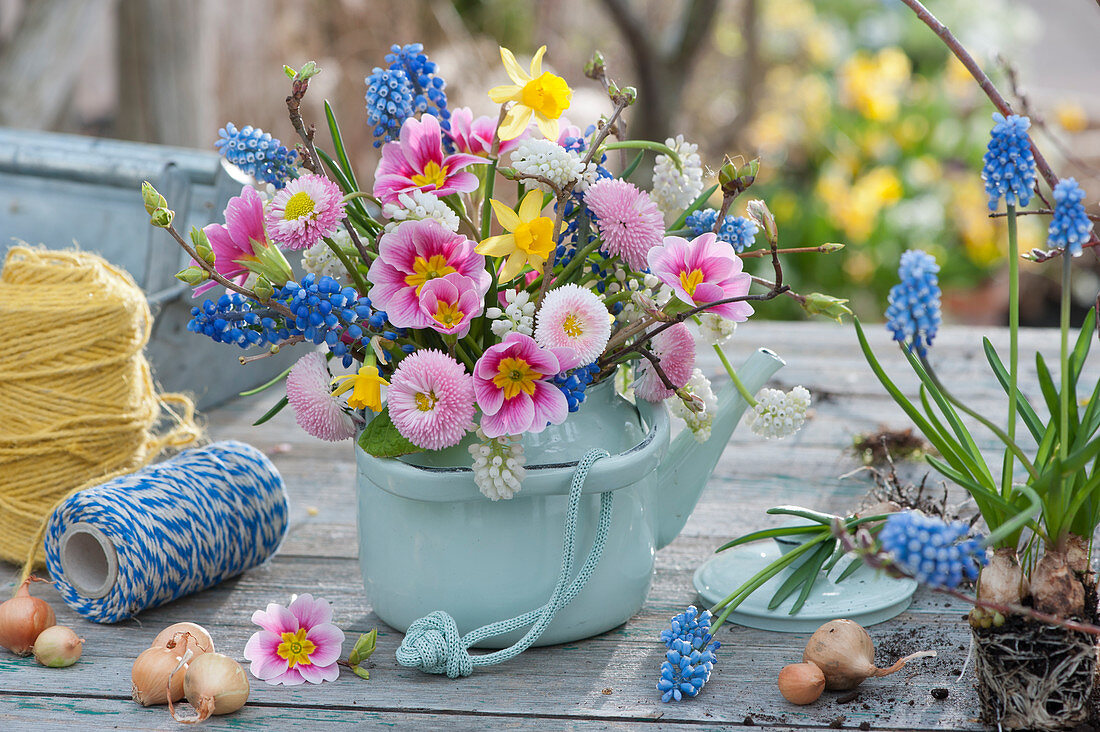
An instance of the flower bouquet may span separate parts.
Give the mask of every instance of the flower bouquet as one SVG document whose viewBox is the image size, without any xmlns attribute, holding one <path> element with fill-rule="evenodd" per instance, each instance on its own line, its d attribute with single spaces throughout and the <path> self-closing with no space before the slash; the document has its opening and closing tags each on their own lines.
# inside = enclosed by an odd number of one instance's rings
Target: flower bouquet
<svg viewBox="0 0 1100 732">
<path fill-rule="evenodd" d="M 218 287 L 229 291 L 194 308 L 188 329 L 222 342 L 260 350 L 243 363 L 298 344 L 307 349 L 285 376 L 286 394 L 261 421 L 289 403 L 301 428 L 325 441 L 357 438 L 360 473 L 360 557 L 376 612 L 403 628 L 428 605 L 484 607 L 506 587 L 476 581 L 484 572 L 527 587 L 514 601 L 524 611 L 546 596 L 559 550 L 569 476 L 587 450 L 600 446 L 613 455 L 592 468 L 593 495 L 628 487 L 641 492 L 633 526 L 622 501 L 616 515 L 638 556 L 612 560 L 631 587 L 628 601 L 613 597 L 594 603 L 617 607 L 605 621 L 586 624 L 580 612 L 568 637 L 583 637 L 623 622 L 641 604 L 651 575 L 653 549 L 670 541 L 681 528 L 742 410 L 749 407 L 754 431 L 777 438 L 799 429 L 809 404 L 809 392 L 757 391 L 781 362 L 765 352 L 738 374 L 719 347 L 754 311 L 752 303 L 790 296 L 809 312 L 840 318 L 846 302 L 817 293 L 798 295 L 783 282 L 782 253 L 838 250 L 839 244 L 780 250 L 774 219 L 762 201 L 751 201 L 746 218 L 729 212 L 733 203 L 754 181 L 759 163 L 725 160 L 709 188 L 696 147 L 679 137 L 663 143 L 628 139 L 623 116 L 637 95 L 612 81 L 598 53 L 584 71 L 605 89 L 611 112 L 583 130 L 563 117 L 573 93 L 563 78 L 543 69 L 544 47 L 523 65 L 504 47 L 499 51 L 509 82 L 488 91 L 500 114 L 492 118 L 448 105 L 444 80 L 419 44 L 396 46 L 367 80 L 367 117 L 382 153 L 371 183 L 361 184 L 327 102 L 328 146 L 302 118 L 301 105 L 317 66 L 286 70 L 292 89 L 285 102 L 300 142 L 293 151 L 257 128 L 225 125 L 216 147 L 253 180 L 226 207 L 225 220 L 183 236 L 173 228 L 169 203 L 147 184 L 142 194 L 153 225 L 166 229 L 193 259 L 177 276 L 201 294 Z M 723 403 L 695 363 L 697 337 L 716 348 L 734 385 Z M 708 454 L 682 447 L 669 454 L 665 399 Z M 656 154 L 651 192 L 629 181 L 647 154 Z M 549 501 L 554 507 L 504 506 L 522 489 L 531 501 Z M 543 516 L 551 527 L 544 540 L 532 538 L 531 516 Z M 751 275 L 743 262 L 765 258 L 772 278 Z M 469 531 L 491 534 L 482 556 Z M 287 251 L 302 251 L 300 277 L 289 264 Z M 481 624 L 478 612 L 461 617 L 459 627 Z M 498 566 L 514 551 L 516 566 L 510 573 Z M 609 575 L 606 592 L 624 594 Z M 443 557 L 466 563 L 443 570 Z M 513 549 L 531 543 L 530 559 Z M 336 363 L 354 372 L 333 377 Z M 719 195 L 719 209 L 704 205 Z"/>
</svg>

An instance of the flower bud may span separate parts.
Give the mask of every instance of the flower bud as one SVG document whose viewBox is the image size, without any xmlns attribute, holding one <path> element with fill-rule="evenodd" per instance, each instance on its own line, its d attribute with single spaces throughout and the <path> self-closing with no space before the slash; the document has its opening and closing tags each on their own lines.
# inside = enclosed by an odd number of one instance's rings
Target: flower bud
<svg viewBox="0 0 1100 732">
<path fill-rule="evenodd" d="M 807 295 L 802 305 L 803 309 L 811 315 L 820 315 L 834 319 L 838 323 L 842 322 L 842 317 L 853 315 L 851 310 L 846 304 L 849 300 L 837 298 L 824 294 L 815 292 Z"/>
<path fill-rule="evenodd" d="M 746 164 L 740 156 L 733 160 L 727 155 L 724 159 L 723 163 L 719 170 L 718 180 L 724 196 L 734 196 L 738 195 L 750 187 L 754 182 L 759 170 L 759 159 L 753 159 Z"/>
<path fill-rule="evenodd" d="M 190 266 L 176 273 L 175 277 L 189 285 L 194 286 L 200 285 L 209 278 L 208 272 L 202 268 L 194 266 Z"/>
<path fill-rule="evenodd" d="M 265 277 L 259 276 L 253 288 L 253 291 L 261 302 L 267 302 L 274 294 L 274 290 L 272 284 Z"/>
<path fill-rule="evenodd" d="M 143 202 L 146 212 L 151 216 L 157 208 L 167 208 L 167 200 L 147 181 L 143 181 L 141 189 Z"/>
<path fill-rule="evenodd" d="M 684 404 L 692 413 L 699 414 L 705 412 L 705 404 L 702 398 L 688 391 L 686 387 L 681 387 L 675 391 L 676 396 L 680 398 Z"/>
<path fill-rule="evenodd" d="M 161 228 L 168 228 L 171 224 L 175 214 L 172 210 L 162 207 L 157 207 L 151 213 L 151 219 L 150 221 L 152 225 Z"/>
<path fill-rule="evenodd" d="M 764 232 L 769 244 L 775 244 L 777 240 L 777 226 L 773 215 L 768 208 L 764 201 L 757 199 L 752 199 L 747 205 L 747 214 Z"/>
<path fill-rule="evenodd" d="M 821 252 L 826 253 L 833 253 L 841 250 L 845 248 L 845 245 L 842 243 L 838 243 L 832 242 L 823 244 L 820 248 Z"/>
<path fill-rule="evenodd" d="M 306 81 L 314 76 L 318 75 L 321 71 L 321 68 L 312 60 L 307 62 L 291 77 L 293 81 Z M 284 66 L 284 70 L 290 68 Z"/>
<path fill-rule="evenodd" d="M 587 78 L 597 79 L 605 72 L 605 58 L 601 52 L 596 50 L 589 61 L 584 65 L 584 73 Z"/>
<path fill-rule="evenodd" d="M 637 98 L 637 91 L 635 87 L 631 86 L 627 86 L 620 89 L 619 98 L 625 102 L 628 106 L 633 104 Z"/>
<path fill-rule="evenodd" d="M 204 231 L 196 226 L 192 226 L 190 233 L 190 239 L 197 253 L 202 260 L 209 264 L 214 264 L 215 260 L 215 256 Z"/>
</svg>

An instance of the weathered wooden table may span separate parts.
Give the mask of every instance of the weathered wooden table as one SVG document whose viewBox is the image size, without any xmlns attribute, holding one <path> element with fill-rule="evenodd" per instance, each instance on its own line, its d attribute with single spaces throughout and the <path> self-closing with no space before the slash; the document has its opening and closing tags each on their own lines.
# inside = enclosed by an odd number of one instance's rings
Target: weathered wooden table
<svg viewBox="0 0 1100 732">
<path fill-rule="evenodd" d="M 828 691 L 814 706 L 796 707 L 782 700 L 775 683 L 783 665 L 800 660 L 807 635 L 758 631 L 730 625 L 718 631 L 722 646 L 716 671 L 698 699 L 662 705 L 654 688 L 665 649 L 657 637 L 669 617 L 696 600 L 690 575 L 725 539 L 780 522 L 764 509 L 787 502 L 840 513 L 854 507 L 871 485 L 864 474 L 841 478 L 861 464 L 851 450 L 853 434 L 908 425 L 863 362 L 851 325 L 758 322 L 741 325 L 729 350 L 736 364 L 758 345 L 769 345 L 789 362 L 774 380 L 785 387 L 803 383 L 814 395 L 814 416 L 794 439 L 766 442 L 743 428 L 737 431 L 681 536 L 657 555 L 657 572 L 644 609 L 624 626 L 588 641 L 528 651 L 508 664 L 478 670 L 470 677 L 454 681 L 397 666 L 393 656 L 402 636 L 374 616 L 358 571 L 353 460 L 351 443 L 323 444 L 298 430 L 288 410 L 259 429 L 249 426 L 272 399 L 239 400 L 206 415 L 210 437 L 244 439 L 268 453 L 285 476 L 292 502 L 291 531 L 272 562 L 212 589 L 142 614 L 137 620 L 101 627 L 75 616 L 48 586 L 34 586 L 34 593 L 52 601 L 60 623 L 71 625 L 88 640 L 82 660 L 70 669 L 48 669 L 0 650 L 0 730 L 113 729 L 169 729 L 175 727 L 164 708 L 142 708 L 130 700 L 130 667 L 133 659 L 167 623 L 190 620 L 207 626 L 220 650 L 241 660 L 252 612 L 273 601 L 286 604 L 293 593 L 310 592 L 334 601 L 335 620 L 352 639 L 376 626 L 380 632 L 368 682 L 344 671 L 338 681 L 320 686 L 274 687 L 253 679 L 250 703 L 238 713 L 206 722 L 209 729 L 340 729 L 356 725 L 472 729 L 700 729 L 747 725 L 778 729 L 978 729 L 973 674 L 955 681 L 966 657 L 969 637 L 962 603 L 921 589 L 909 611 L 869 630 L 879 646 L 905 652 L 934 647 L 940 656 L 916 662 L 893 676 L 867 681 L 854 701 Z M 981 329 L 946 328 L 936 341 L 934 357 L 942 377 L 976 408 L 999 416 L 1005 403 L 980 353 Z M 1034 393 L 1033 350 L 1057 357 L 1056 331 L 1025 331 L 1021 338 L 1024 392 Z M 916 383 L 880 325 L 869 328 L 881 359 L 912 394 Z M 717 381 L 723 378 L 713 354 L 703 354 L 700 365 Z M 0 591 L 6 593 L 17 570 L 0 563 Z M 1006 330 L 988 332 L 1000 349 L 1007 346 Z M 946 701 L 931 697 L 931 688 L 947 688 Z M 920 465 L 906 468 L 919 477 Z"/>
</svg>

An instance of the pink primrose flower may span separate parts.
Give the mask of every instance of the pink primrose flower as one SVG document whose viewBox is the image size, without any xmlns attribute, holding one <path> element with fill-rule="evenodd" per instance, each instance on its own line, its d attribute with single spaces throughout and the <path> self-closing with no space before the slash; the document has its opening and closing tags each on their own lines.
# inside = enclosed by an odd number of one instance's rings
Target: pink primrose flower
<svg viewBox="0 0 1100 732">
<path fill-rule="evenodd" d="M 308 174 L 289 181 L 286 186 L 275 194 L 268 206 L 265 219 L 272 238 L 290 250 L 308 249 L 325 237 L 331 236 L 336 232 L 339 221 L 345 217 L 345 204 L 339 187 L 323 175 Z"/>
<path fill-rule="evenodd" d="M 417 446 L 431 450 L 438 450 L 458 444 L 463 438 L 475 415 L 475 400 L 472 379 L 462 365 L 446 354 L 434 349 L 418 350 L 402 359 L 392 377 L 388 397 L 389 414 L 400 434 Z"/>
<path fill-rule="evenodd" d="M 650 343 L 650 349 L 657 357 L 662 369 L 676 388 L 686 385 L 694 373 L 695 349 L 694 338 L 685 323 L 677 323 L 654 336 Z M 640 359 L 637 363 L 636 378 L 633 388 L 637 396 L 649 402 L 657 402 L 673 396 L 674 392 L 666 387 L 648 359 Z"/>
<path fill-rule="evenodd" d="M 547 380 L 578 365 L 577 355 L 569 348 L 541 348 L 531 336 L 513 332 L 506 335 L 503 341 L 488 348 L 476 364 L 474 370 L 474 390 L 478 405 L 483 413 L 480 425 L 487 437 L 541 432 L 549 423 L 562 424 L 568 415 L 568 403 L 563 393 Z"/>
<path fill-rule="evenodd" d="M 442 139 L 442 131 L 436 118 L 425 114 L 420 120 L 410 117 L 402 125 L 399 139 L 382 145 L 382 158 L 376 170 L 373 194 L 385 203 L 398 203 L 398 195 L 418 190 L 432 193 L 440 198 L 453 193 L 474 191 L 479 185 L 477 176 L 462 169 L 469 165 L 486 163 L 484 158 L 462 152 L 445 156 Z"/>
<path fill-rule="evenodd" d="M 239 196 L 230 199 L 224 213 L 226 224 L 212 223 L 203 228 L 215 256 L 215 271 L 239 285 L 244 283 L 250 271 L 244 262 L 257 262 L 256 252 L 261 248 L 269 246 L 264 227 L 263 203 L 253 186 L 245 185 Z M 194 289 L 193 296 L 197 296 L 216 286 L 213 280 L 202 283 Z M 193 259 L 192 266 L 199 266 Z"/>
<path fill-rule="evenodd" d="M 329 601 L 307 594 L 295 597 L 288 607 L 273 603 L 269 604 L 265 611 L 255 611 L 251 621 L 262 628 L 247 641 L 244 651 L 245 658 L 251 662 L 250 669 L 253 676 L 273 685 L 296 685 L 336 680 L 339 675 L 338 663 L 345 635 L 332 621 L 333 614 Z"/>
<path fill-rule="evenodd" d="M 397 327 L 425 328 L 439 323 L 420 307 L 420 292 L 426 282 L 456 272 L 473 281 L 473 291 L 483 299 L 492 279 L 485 268 L 485 258 L 474 250 L 475 243 L 463 236 L 449 231 L 434 219 L 404 221 L 393 231 L 382 235 L 379 244 L 379 255 L 372 263 L 367 277 L 372 285 L 369 293 L 374 307 L 385 311 L 390 322 Z"/>
<path fill-rule="evenodd" d="M 491 152 L 493 139 L 497 124 L 497 120 L 488 116 L 473 117 L 472 111 L 468 108 L 462 107 L 453 110 L 450 117 L 451 129 L 443 133 L 451 142 L 457 152 L 487 158 Z M 515 149 L 521 140 L 529 135 L 525 133 L 512 140 L 500 141 L 499 152 L 501 157 Z"/>
<path fill-rule="evenodd" d="M 670 287 L 678 299 L 691 306 L 699 305 L 748 294 L 752 277 L 742 271 L 742 262 L 729 244 L 717 240 L 715 234 L 708 232 L 688 241 L 680 237 L 666 237 L 662 246 L 651 249 L 647 257 L 650 270 L 663 283 Z M 736 322 L 743 322 L 754 312 L 749 302 L 739 301 L 712 307 L 706 311 Z"/>
<path fill-rule="evenodd" d="M 469 278 L 456 272 L 452 272 L 442 277 L 431 279 L 425 282 L 419 294 L 419 307 L 422 314 L 428 318 L 428 325 L 439 333 L 454 334 L 461 338 L 468 333 L 472 319 L 481 314 L 484 307 L 484 293 L 478 293 L 475 282 Z"/>
</svg>

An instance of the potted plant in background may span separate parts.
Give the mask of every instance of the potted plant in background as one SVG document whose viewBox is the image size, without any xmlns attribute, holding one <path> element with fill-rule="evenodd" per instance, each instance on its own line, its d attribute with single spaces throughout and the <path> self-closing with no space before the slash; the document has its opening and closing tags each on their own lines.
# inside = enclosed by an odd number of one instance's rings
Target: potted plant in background
<svg viewBox="0 0 1100 732">
<path fill-rule="evenodd" d="M 147 184 L 142 193 L 154 226 L 165 228 L 194 260 L 178 277 L 202 292 L 217 285 L 231 291 L 194 309 L 190 329 L 221 342 L 264 349 L 243 363 L 296 344 L 312 344 L 286 375 L 286 394 L 261 422 L 289 403 L 303 429 L 327 441 L 358 437 L 360 556 L 366 590 L 379 617 L 408 633 L 399 661 L 453 677 L 506 658 L 534 643 L 557 643 L 598 634 L 626 621 L 646 599 L 655 551 L 676 538 L 743 411 L 749 407 L 754 431 L 777 438 L 798 430 L 810 401 L 807 390 L 757 392 L 783 362 L 763 349 L 734 371 L 720 348 L 757 302 L 791 296 L 809 312 L 839 317 L 846 302 L 815 293 L 801 296 L 784 283 L 781 254 L 837 251 L 838 245 L 780 250 L 775 222 L 763 202 L 750 203 L 750 219 L 729 210 L 756 177 L 758 163 L 723 163 L 716 184 L 704 190 L 702 164 L 691 143 L 625 140 L 620 118 L 636 94 L 611 80 L 598 53 L 584 71 L 605 88 L 613 111 L 583 131 L 563 118 L 573 93 L 562 78 L 542 69 L 543 48 L 524 66 L 503 47 L 500 55 L 511 82 L 488 91 L 501 112 L 495 119 L 448 107 L 443 78 L 418 44 L 397 47 L 367 80 L 368 116 L 382 154 L 371 185 L 359 185 L 332 110 L 325 104 L 332 154 L 320 148 L 299 110 L 316 65 L 286 70 L 293 86 L 286 105 L 302 143 L 292 152 L 258 129 L 225 126 L 218 148 L 267 190 L 246 186 L 226 209 L 225 221 L 184 237 L 173 228 L 169 203 Z M 732 383 L 716 396 L 695 362 L 697 336 L 718 350 Z M 628 182 L 647 151 L 657 153 L 651 193 Z M 671 443 L 665 400 L 689 427 Z M 767 258 L 772 279 L 749 275 L 742 261 Z M 283 250 L 302 250 L 304 275 L 296 278 Z M 473 644 L 513 648 L 490 656 L 469 656 Z M 592 547 L 574 579 L 573 545 Z M 331 361 L 355 370 L 334 379 Z M 713 194 L 721 197 L 721 209 L 703 208 Z M 620 168 L 607 158 L 632 151 Z M 766 247 L 753 248 L 762 229 Z"/>
</svg>

